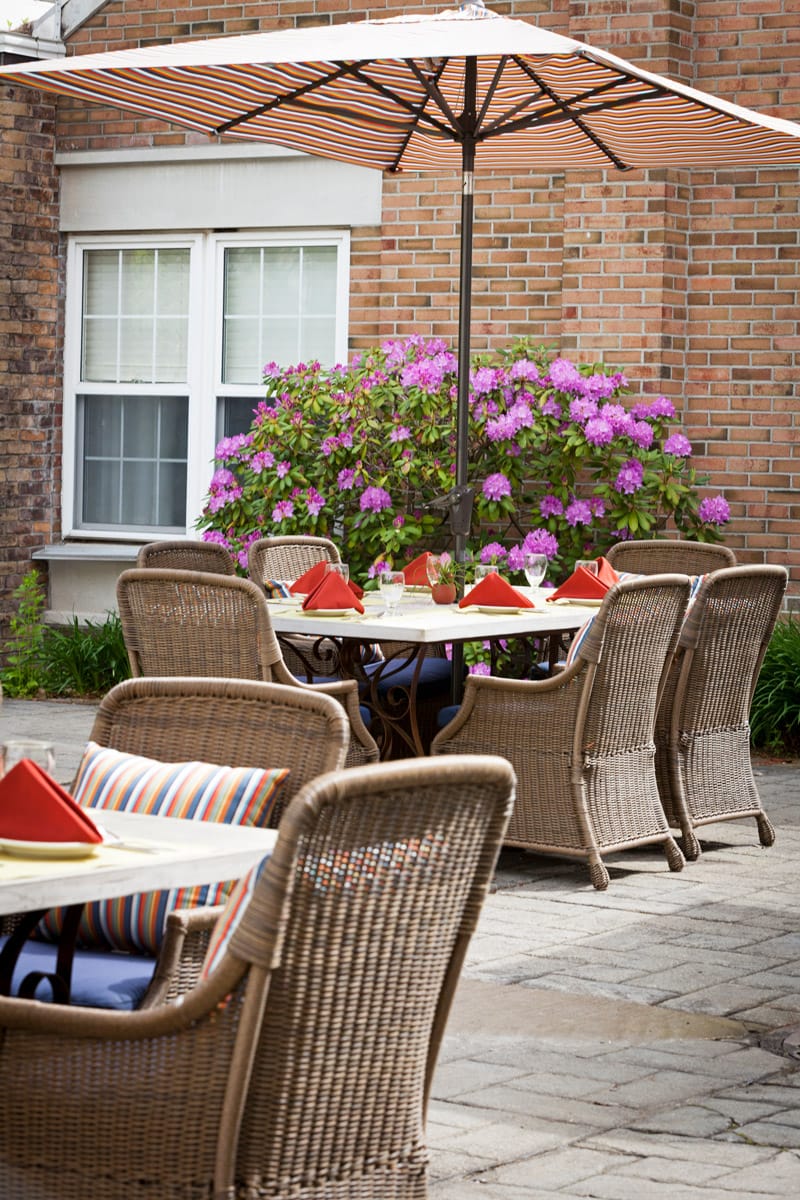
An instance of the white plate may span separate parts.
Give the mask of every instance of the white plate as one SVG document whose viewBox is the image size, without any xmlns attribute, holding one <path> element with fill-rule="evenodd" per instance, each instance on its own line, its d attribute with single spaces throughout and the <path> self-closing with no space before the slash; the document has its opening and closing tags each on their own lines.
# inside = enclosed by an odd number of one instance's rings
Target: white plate
<svg viewBox="0 0 800 1200">
<path fill-rule="evenodd" d="M 4 838 L 0 838 L 0 850 L 5 853 L 17 857 L 47 859 L 74 859 L 93 856 L 103 843 L 74 842 L 30 841 Z"/>
<path fill-rule="evenodd" d="M 551 604 L 593 608 L 599 608 L 603 602 L 602 598 L 581 599 L 573 598 L 560 598 L 554 601 L 546 601 Z"/>
<path fill-rule="evenodd" d="M 354 609 L 348 608 L 346 609 L 320 609 L 302 610 L 302 615 L 313 617 L 328 617 L 333 618 L 340 617 L 352 617 L 361 615 Z"/>
<path fill-rule="evenodd" d="M 480 612 L 491 615 L 496 614 L 518 614 L 522 615 L 526 613 L 533 612 L 534 608 L 525 608 L 518 605 L 509 607 L 503 606 L 492 606 L 478 605 L 477 607 Z"/>
</svg>

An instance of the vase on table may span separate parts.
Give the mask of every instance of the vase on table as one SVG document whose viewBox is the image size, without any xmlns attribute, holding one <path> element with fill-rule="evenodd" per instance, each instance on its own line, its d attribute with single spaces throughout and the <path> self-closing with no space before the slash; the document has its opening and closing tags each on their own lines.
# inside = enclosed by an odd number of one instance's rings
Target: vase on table
<svg viewBox="0 0 800 1200">
<path fill-rule="evenodd" d="M 456 587 L 454 583 L 437 583 L 432 586 L 431 591 L 433 601 L 437 604 L 453 604 L 456 598 Z"/>
</svg>

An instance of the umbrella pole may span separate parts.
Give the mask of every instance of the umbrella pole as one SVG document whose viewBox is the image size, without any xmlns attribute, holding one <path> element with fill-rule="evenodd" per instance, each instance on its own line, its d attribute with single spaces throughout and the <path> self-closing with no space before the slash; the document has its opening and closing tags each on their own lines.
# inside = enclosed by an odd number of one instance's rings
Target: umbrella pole
<svg viewBox="0 0 800 1200">
<path fill-rule="evenodd" d="M 473 246 L 475 137 L 477 78 L 477 59 L 469 56 L 465 64 L 465 89 L 462 119 L 464 130 L 462 145 L 462 182 L 459 287 L 458 372 L 456 427 L 456 460 L 455 485 L 458 490 L 467 486 L 468 468 L 471 305 Z M 460 703 L 463 687 L 463 645 L 454 641 L 452 645 L 451 676 L 451 702 Z M 455 558 L 458 565 L 466 561 L 467 531 L 457 530 L 454 537 Z M 464 570 L 457 572 L 459 583 L 459 596 L 463 595 Z"/>
</svg>

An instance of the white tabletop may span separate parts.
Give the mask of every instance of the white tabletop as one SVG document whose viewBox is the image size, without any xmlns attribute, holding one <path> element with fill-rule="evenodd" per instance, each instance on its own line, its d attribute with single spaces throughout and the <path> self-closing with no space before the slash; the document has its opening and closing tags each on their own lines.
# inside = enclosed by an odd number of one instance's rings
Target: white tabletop
<svg viewBox="0 0 800 1200">
<path fill-rule="evenodd" d="M 273 850 L 277 831 L 250 827 L 104 811 L 101 824 L 124 841 L 126 848 L 103 844 L 91 857 L 76 859 L 41 859 L 8 854 L 0 848 L 0 914 L 20 913 L 46 907 L 107 899 L 155 889 L 211 883 L 240 877 Z"/>
<path fill-rule="evenodd" d="M 597 611 L 596 607 L 549 603 L 545 598 L 551 593 L 542 589 L 518 588 L 521 593 L 534 601 L 535 608 L 517 610 L 512 613 L 487 613 L 474 608 L 459 609 L 457 605 L 435 605 L 427 595 L 411 593 L 404 595 L 397 615 L 390 616 L 385 613 L 385 603 L 378 593 L 367 593 L 363 600 L 365 611 L 363 615 L 353 612 L 347 616 L 322 617 L 312 611 L 304 612 L 298 602 L 269 601 L 273 629 L 279 634 L 304 634 L 370 641 L 402 641 L 425 645 L 443 642 L 460 642 L 518 635 L 534 636 L 578 629 Z"/>
</svg>

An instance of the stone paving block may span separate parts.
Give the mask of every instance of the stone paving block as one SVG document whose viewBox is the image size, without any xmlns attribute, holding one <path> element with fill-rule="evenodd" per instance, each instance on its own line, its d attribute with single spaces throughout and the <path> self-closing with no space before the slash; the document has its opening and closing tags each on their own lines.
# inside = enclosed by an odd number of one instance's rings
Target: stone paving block
<svg viewBox="0 0 800 1200">
<path fill-rule="evenodd" d="M 475 1179 L 462 1180 L 455 1183 L 451 1181 L 435 1184 L 430 1189 L 430 1196 L 436 1200 L 469 1200 L 472 1196 L 482 1200 L 553 1200 L 553 1193 L 507 1185 L 492 1183 L 480 1177 Z"/>
<path fill-rule="evenodd" d="M 536 987 L 551 989 L 571 994 L 584 995 L 594 994 L 598 996 L 623 1000 L 645 1005 L 656 1005 L 677 997 L 676 991 L 667 991 L 624 983 L 617 984 L 581 978 L 574 975 L 560 974 L 536 976 L 534 982 Z M 705 1011 L 699 1008 L 694 1011 Z M 526 981 L 521 979 L 523 986 Z"/>
<path fill-rule="evenodd" d="M 482 1157 L 464 1152 L 459 1152 L 444 1148 L 438 1148 L 429 1143 L 430 1159 L 429 1176 L 431 1180 L 462 1179 L 466 1176 L 482 1173 L 492 1165 L 491 1157 Z"/>
<path fill-rule="evenodd" d="M 502 1083 L 521 1075 L 522 1071 L 518 1066 L 480 1062 L 464 1059 L 459 1059 L 439 1066 L 436 1071 L 433 1092 L 438 1099 L 449 1099 L 474 1092 L 476 1088 L 491 1086 L 496 1083 Z"/>
<path fill-rule="evenodd" d="M 620 1154 L 580 1147 L 569 1148 L 542 1154 L 532 1159 L 522 1160 L 496 1168 L 486 1175 L 487 1182 L 509 1184 L 521 1187 L 531 1186 L 555 1190 L 564 1188 L 617 1164 L 620 1159 Z"/>
<path fill-rule="evenodd" d="M 491 1160 L 494 1165 L 550 1150 L 562 1143 L 564 1135 L 563 1128 L 555 1123 L 549 1124 L 545 1121 L 534 1121 L 521 1114 L 495 1111 L 491 1122 L 479 1126 L 472 1130 L 453 1134 L 445 1146 L 449 1151 L 464 1152 L 477 1157 Z M 581 1136 L 583 1130 L 579 1130 L 577 1136 Z M 481 1100 L 485 1097 L 486 1093 L 482 1093 Z M 486 1089 L 490 1093 L 495 1089 Z"/>
<path fill-rule="evenodd" d="M 720 1015 L 735 1016 L 771 1001 L 774 996 L 774 989 L 751 986 L 745 986 L 739 983 L 729 983 L 697 990 L 690 995 L 674 997 L 664 1001 L 665 1006 L 679 1008 L 685 1011 L 694 1012 L 716 1013 Z"/>
<path fill-rule="evenodd" d="M 502 1110 L 535 1120 L 542 1124 L 575 1127 L 574 1136 L 584 1136 L 592 1132 L 615 1127 L 634 1118 L 635 1110 L 614 1099 L 610 1100 L 605 1093 L 598 1102 L 540 1094 L 535 1087 L 535 1079 L 531 1079 L 529 1089 L 499 1085 L 483 1089 L 473 1098 L 476 1105 Z"/>
<path fill-rule="evenodd" d="M 615 1101 L 640 1111 L 668 1106 L 707 1094 L 729 1081 L 713 1073 L 713 1064 L 706 1064 L 706 1073 L 662 1069 L 645 1078 L 618 1086 L 613 1093 Z"/>
<path fill-rule="evenodd" d="M 781 1152 L 766 1160 L 760 1165 L 742 1169 L 736 1173 L 735 1183 L 738 1189 L 756 1191 L 789 1197 L 800 1197 L 800 1157 L 794 1152 Z"/>
<path fill-rule="evenodd" d="M 571 1192 L 574 1197 L 590 1197 L 594 1200 L 640 1200 L 644 1197 L 648 1200 L 732 1200 L 733 1195 L 739 1200 L 772 1200 L 772 1196 L 783 1196 L 782 1192 L 746 1191 L 737 1188 L 733 1191 L 724 1189 L 719 1179 L 707 1187 L 649 1178 L 645 1184 L 642 1179 L 620 1174 L 605 1174 L 572 1184 Z"/>
<path fill-rule="evenodd" d="M 713 1054 L 705 1053 L 694 1056 L 694 1043 L 689 1044 L 676 1042 L 672 1045 L 662 1044 L 655 1046 L 632 1047 L 621 1050 L 619 1056 L 622 1061 L 645 1067 L 673 1070 L 677 1068 L 679 1061 L 682 1070 L 689 1072 L 696 1071 L 719 1080 L 719 1086 L 728 1086 L 732 1079 L 748 1081 L 773 1074 L 780 1062 L 775 1055 L 756 1047 L 735 1043 L 721 1042 L 712 1044 Z"/>
<path fill-rule="evenodd" d="M 587 1139 L 585 1144 L 598 1148 L 646 1158 L 653 1156 L 675 1158 L 682 1160 L 712 1163 L 722 1168 L 737 1170 L 770 1160 L 775 1155 L 772 1148 L 752 1146 L 742 1142 L 731 1144 L 715 1142 L 699 1130 L 696 1135 L 681 1136 L 667 1131 L 650 1133 L 634 1130 L 615 1130 Z M 688 1107 L 684 1110 L 695 1116 L 702 1114 L 702 1110 Z"/>
<path fill-rule="evenodd" d="M 758 1144 L 770 1146 L 780 1149 L 800 1150 L 800 1127 L 782 1123 L 780 1113 L 771 1120 L 762 1120 L 739 1126 L 736 1132 L 737 1136 L 747 1139 Z M 795 1194 L 800 1196 L 800 1174 L 797 1175 L 798 1187 Z"/>
</svg>

